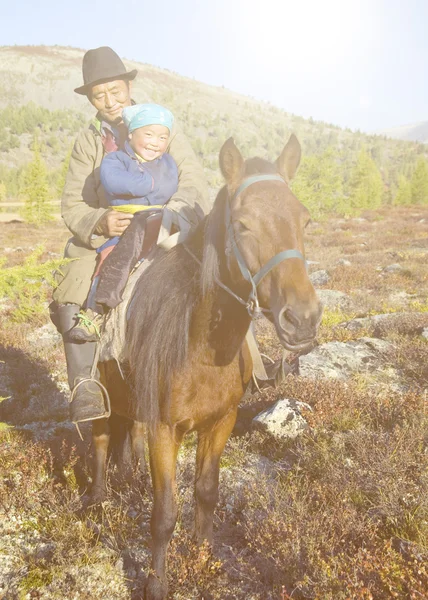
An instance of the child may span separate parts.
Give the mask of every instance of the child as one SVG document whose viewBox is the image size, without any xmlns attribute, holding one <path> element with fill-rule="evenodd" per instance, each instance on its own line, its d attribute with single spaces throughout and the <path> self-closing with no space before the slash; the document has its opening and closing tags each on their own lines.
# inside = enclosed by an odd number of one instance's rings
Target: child
<svg viewBox="0 0 428 600">
<path fill-rule="evenodd" d="M 168 145 L 173 122 L 173 115 L 167 108 L 154 104 L 141 104 L 124 108 L 122 118 L 128 129 L 128 140 L 123 149 L 106 155 L 101 164 L 100 177 L 110 205 L 113 209 L 134 214 L 132 221 L 122 236 L 111 238 L 97 250 L 100 259 L 86 303 L 87 310 L 79 313 L 78 323 L 70 332 L 69 337 L 74 341 L 97 341 L 105 312 L 121 302 L 121 296 L 130 272 L 140 257 L 142 250 L 147 220 L 155 214 L 161 212 L 163 206 L 178 189 L 178 171 L 176 163 L 169 154 L 165 153 Z"/>
</svg>

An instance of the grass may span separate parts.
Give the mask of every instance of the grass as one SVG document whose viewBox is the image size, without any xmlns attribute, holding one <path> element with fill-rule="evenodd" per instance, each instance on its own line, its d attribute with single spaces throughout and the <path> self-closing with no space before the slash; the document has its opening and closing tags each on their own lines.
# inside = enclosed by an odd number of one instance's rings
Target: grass
<svg viewBox="0 0 428 600">
<path fill-rule="evenodd" d="M 426 599 L 428 554 L 427 341 L 419 333 L 427 326 L 428 254 L 422 244 L 428 233 L 428 210 L 417 207 L 418 219 L 427 218 L 427 224 L 415 224 L 414 209 L 383 209 L 365 215 L 368 221 L 334 220 L 307 229 L 306 254 L 332 275 L 327 287 L 348 293 L 351 307 L 345 311 L 325 309 L 318 342 L 355 340 L 364 336 L 377 336 L 393 343 L 386 361 L 397 369 L 408 391 L 400 393 L 379 385 L 382 373 L 354 377 L 346 382 L 322 380 L 310 381 L 292 375 L 280 389 L 266 391 L 262 397 L 249 398 L 240 411 L 247 416 L 239 435 L 231 436 L 222 459 L 220 498 L 216 512 L 214 550 L 194 547 L 191 538 L 195 437 L 188 437 L 180 454 L 178 488 L 180 519 L 171 544 L 169 564 L 171 600 L 285 600 L 345 600 Z M 29 321 L 11 323 L 11 314 L 21 309 L 21 295 L 7 292 L 10 305 L 2 314 L 0 333 L 0 421 L 0 554 L 14 561 L 3 572 L 7 598 L 135 600 L 140 595 L 149 566 L 151 489 L 136 482 L 126 486 L 115 481 L 115 467 L 110 465 L 109 499 L 99 511 L 85 512 L 81 506 L 90 483 L 91 453 L 88 428 L 84 429 L 84 443 L 62 421 L 66 410 L 52 406 L 66 377 L 61 345 L 42 347 L 28 338 L 47 318 L 46 312 L 34 314 Z M 303 413 L 311 428 L 294 441 L 278 442 L 248 427 L 253 414 L 281 398 L 297 398 L 313 407 Z M 3 271 L 21 272 L 41 238 L 40 230 L 16 223 L 0 226 L 0 242 L 9 249 Z M 34 264 L 59 259 L 67 232 L 59 225 L 48 225 L 43 230 L 44 250 Z M 271 325 L 262 320 L 256 324 L 262 350 L 276 359 L 282 352 Z M 356 317 L 368 317 L 389 312 L 387 321 L 354 332 L 340 325 Z M 384 274 L 384 266 L 399 262 L 405 273 Z M 42 286 L 38 300 L 44 308 L 49 300 L 49 288 Z M 351 261 L 351 267 L 336 265 L 340 257 Z M 406 292 L 399 304 L 394 300 L 396 292 Z M 42 434 L 48 419 L 53 430 Z"/>
</svg>

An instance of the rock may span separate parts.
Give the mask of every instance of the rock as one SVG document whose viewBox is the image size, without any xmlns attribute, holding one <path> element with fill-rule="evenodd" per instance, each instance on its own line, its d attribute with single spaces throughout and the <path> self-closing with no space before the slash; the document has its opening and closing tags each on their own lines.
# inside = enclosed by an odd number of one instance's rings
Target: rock
<svg viewBox="0 0 428 600">
<path fill-rule="evenodd" d="M 423 329 L 421 333 L 422 337 L 428 340 L 428 327 L 427 327 Z"/>
<path fill-rule="evenodd" d="M 318 298 L 323 305 L 325 307 L 329 309 L 338 309 L 343 310 L 350 309 L 352 305 L 352 302 L 349 296 L 342 292 L 335 290 L 323 289 L 321 290 L 317 290 L 317 294 Z"/>
<path fill-rule="evenodd" d="M 394 264 L 389 265 L 383 269 L 383 272 L 388 273 L 394 274 L 399 273 L 402 271 L 403 271 L 403 267 L 399 264 L 398 263 L 394 263 Z"/>
<path fill-rule="evenodd" d="M 310 353 L 299 358 L 299 375 L 313 379 L 320 377 L 346 381 L 352 374 L 372 372 L 377 371 L 384 363 L 384 354 L 393 348 L 392 343 L 374 338 L 362 338 L 357 341 L 349 342 L 330 342 L 319 346 Z"/>
<path fill-rule="evenodd" d="M 347 266 L 345 267 L 351 266 L 352 262 L 346 259 L 342 258 L 336 262 L 337 267 L 338 266 Z"/>
<path fill-rule="evenodd" d="M 261 413 L 254 418 L 252 423 L 254 429 L 260 430 L 268 433 L 277 440 L 293 439 L 305 430 L 308 426 L 306 422 L 301 415 L 300 410 L 304 406 L 308 406 L 293 399 L 284 399 L 278 401 L 269 409 Z"/>
<path fill-rule="evenodd" d="M 390 294 L 388 298 L 390 303 L 393 305 L 397 305 L 402 306 L 406 305 L 410 299 L 416 298 L 416 294 L 410 294 L 405 291 L 398 291 Z"/>
<path fill-rule="evenodd" d="M 351 220 L 357 223 L 366 223 L 367 221 L 367 219 L 360 217 L 356 217 Z"/>
<path fill-rule="evenodd" d="M 330 279 L 330 277 L 327 271 L 325 270 L 319 270 L 314 272 L 309 276 L 309 277 L 311 281 L 314 286 L 319 286 L 327 284 Z"/>
<path fill-rule="evenodd" d="M 11 309 L 12 308 L 12 304 L 9 298 L 7 297 L 1 297 L 0 300 L 0 312 L 5 312 Z"/>
<path fill-rule="evenodd" d="M 58 332 L 56 328 L 53 324 L 49 322 L 41 327 L 31 332 L 27 337 L 27 341 L 34 345 L 46 347 L 55 345 L 61 341 L 61 336 Z"/>
<path fill-rule="evenodd" d="M 359 318 L 353 319 L 339 326 L 349 330 L 356 331 L 363 329 L 368 329 L 377 337 L 382 337 L 393 330 L 400 333 L 408 335 L 418 335 L 424 327 L 428 326 L 428 314 L 424 313 L 400 312 L 395 313 L 390 313 L 374 315 L 370 317 Z"/>
</svg>

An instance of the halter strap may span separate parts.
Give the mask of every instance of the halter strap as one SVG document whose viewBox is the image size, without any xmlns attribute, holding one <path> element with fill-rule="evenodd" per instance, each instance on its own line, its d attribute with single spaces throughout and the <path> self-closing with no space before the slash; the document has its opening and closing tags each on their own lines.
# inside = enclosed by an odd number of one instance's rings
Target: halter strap
<svg viewBox="0 0 428 600">
<path fill-rule="evenodd" d="M 232 201 L 243 191 L 248 187 L 254 183 L 261 181 L 276 180 L 281 182 L 286 183 L 284 179 L 280 175 L 268 174 L 263 175 L 258 175 L 252 176 L 246 179 L 238 188 L 235 192 Z"/>
<path fill-rule="evenodd" d="M 232 248 L 240 270 L 243 277 L 251 285 L 251 289 L 248 300 L 246 303 L 247 309 L 252 318 L 260 310 L 267 311 L 259 307 L 257 292 L 257 287 L 260 282 L 275 266 L 288 259 L 295 258 L 302 260 L 307 268 L 307 264 L 304 257 L 300 251 L 296 249 L 292 249 L 281 251 L 273 257 L 253 276 L 247 266 L 235 238 L 232 225 Z M 256 175 L 248 178 L 238 187 L 233 196 L 232 201 L 236 199 L 239 194 L 253 184 L 262 181 L 280 181 L 286 184 L 285 180 L 281 176 L 272 174 L 266 174 L 264 175 Z M 225 209 L 226 232 L 232 224 L 230 203 L 227 199 Z"/>
</svg>

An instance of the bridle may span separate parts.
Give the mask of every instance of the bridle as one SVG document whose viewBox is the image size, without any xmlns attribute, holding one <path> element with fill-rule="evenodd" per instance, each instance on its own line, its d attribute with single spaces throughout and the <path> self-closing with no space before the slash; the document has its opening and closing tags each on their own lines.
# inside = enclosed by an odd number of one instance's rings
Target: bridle
<svg viewBox="0 0 428 600">
<path fill-rule="evenodd" d="M 285 260 L 293 258 L 297 258 L 301 260 L 306 264 L 306 260 L 300 251 L 296 249 L 285 250 L 280 252 L 267 261 L 267 263 L 253 276 L 247 266 L 237 243 L 235 236 L 231 215 L 230 198 L 226 198 L 225 217 L 226 234 L 230 238 L 225 242 L 229 243 L 242 275 L 247 282 L 252 286 L 247 301 L 240 297 L 227 286 L 216 278 L 216 283 L 236 299 L 240 303 L 245 306 L 252 320 L 257 315 L 261 313 L 270 313 L 271 311 L 260 306 L 257 291 L 257 287 L 266 275 L 276 266 Z M 272 174 L 250 176 L 245 179 L 235 192 L 232 198 L 232 203 L 246 189 L 253 184 L 262 181 L 280 181 L 286 185 L 285 181 L 281 176 Z M 197 262 L 201 263 L 186 246 L 185 248 Z"/>
</svg>

